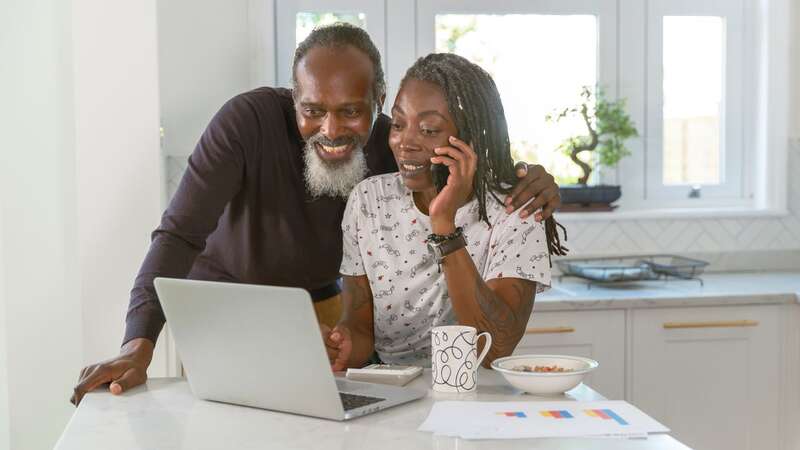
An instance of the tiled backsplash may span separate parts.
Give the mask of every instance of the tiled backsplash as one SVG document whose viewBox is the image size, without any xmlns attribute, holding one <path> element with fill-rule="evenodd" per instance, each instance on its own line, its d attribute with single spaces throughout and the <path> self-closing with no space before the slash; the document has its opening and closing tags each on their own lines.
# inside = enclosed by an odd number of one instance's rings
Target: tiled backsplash
<svg viewBox="0 0 800 450">
<path fill-rule="evenodd" d="M 800 140 L 794 139 L 789 151 L 788 164 L 788 207 L 790 214 L 784 217 L 772 218 L 677 219 L 632 219 L 601 221 L 595 220 L 588 221 L 574 220 L 565 221 L 569 234 L 570 257 L 657 253 L 676 253 L 703 257 L 718 266 L 741 268 L 742 255 L 747 254 L 746 258 L 755 269 L 771 264 L 777 268 L 800 267 L 796 264 L 800 255 L 800 177 L 794 176 L 800 172 Z M 167 189 L 171 198 L 186 167 L 186 157 L 167 157 Z"/>
<path fill-rule="evenodd" d="M 570 237 L 568 246 L 573 254 L 583 256 L 616 254 L 675 253 L 699 252 L 704 253 L 772 250 L 800 250 L 800 178 L 793 175 L 800 172 L 800 146 L 795 138 L 791 146 L 788 157 L 788 175 L 789 184 L 787 192 L 789 216 L 774 218 L 675 219 L 614 220 L 606 221 L 590 221 L 572 220 L 564 224 L 568 227 Z"/>
</svg>

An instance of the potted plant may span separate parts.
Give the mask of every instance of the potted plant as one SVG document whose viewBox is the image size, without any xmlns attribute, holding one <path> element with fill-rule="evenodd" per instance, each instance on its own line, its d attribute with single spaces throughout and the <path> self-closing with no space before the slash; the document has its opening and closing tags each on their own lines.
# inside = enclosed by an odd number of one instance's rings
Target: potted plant
<svg viewBox="0 0 800 450">
<path fill-rule="evenodd" d="M 588 210 L 593 211 L 608 211 L 616 207 L 611 204 L 621 196 L 620 186 L 602 185 L 588 186 L 587 183 L 593 170 L 592 164 L 579 158 L 578 155 L 585 152 L 594 152 L 597 164 L 608 167 L 614 167 L 620 159 L 630 154 L 624 143 L 627 139 L 638 136 L 637 130 L 625 109 L 625 100 L 608 101 L 599 87 L 595 92 L 585 85 L 581 92 L 581 104 L 572 106 L 547 116 L 547 120 L 554 123 L 568 117 L 579 116 L 585 125 L 588 133 L 569 137 L 559 145 L 558 150 L 563 152 L 582 169 L 583 174 L 576 185 L 568 185 L 560 187 L 562 202 L 562 211 Z"/>
</svg>

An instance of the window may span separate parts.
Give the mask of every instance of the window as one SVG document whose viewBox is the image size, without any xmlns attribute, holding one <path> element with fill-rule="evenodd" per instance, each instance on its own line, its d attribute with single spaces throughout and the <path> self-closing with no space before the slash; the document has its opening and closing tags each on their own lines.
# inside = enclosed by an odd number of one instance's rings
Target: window
<svg viewBox="0 0 800 450">
<path fill-rule="evenodd" d="M 542 164 L 561 183 L 574 183 L 580 175 L 580 168 L 556 148 L 564 139 L 576 133 L 585 133 L 585 126 L 580 119 L 556 124 L 546 122 L 544 117 L 556 110 L 578 103 L 581 86 L 594 86 L 597 82 L 597 21 L 595 15 L 538 15 L 528 14 L 484 15 L 447 14 L 436 16 L 436 51 L 456 53 L 480 65 L 492 75 L 500 92 L 508 122 L 512 150 L 515 159 Z M 519 38 L 519 30 L 529 30 L 524 40 Z"/>
<path fill-rule="evenodd" d="M 311 31 L 316 26 L 342 21 L 365 28 L 369 33 L 382 55 L 385 55 L 385 5 L 383 1 L 357 0 L 284 0 L 275 2 L 276 28 L 276 50 L 277 85 L 291 87 L 291 66 L 293 55 L 298 43 L 302 41 Z"/>
<path fill-rule="evenodd" d="M 296 35 L 295 44 L 296 46 L 306 38 L 315 27 L 332 24 L 338 22 L 346 22 L 358 26 L 362 28 L 366 28 L 366 15 L 363 13 L 318 12 L 298 12 L 296 15 Z"/>
<path fill-rule="evenodd" d="M 581 169 L 557 148 L 566 137 L 585 132 L 585 126 L 578 118 L 553 123 L 546 120 L 547 115 L 579 102 L 582 87 L 599 85 L 612 89 L 616 60 L 613 51 L 615 45 L 613 1 L 538 1 L 493 3 L 474 0 L 432 0 L 418 3 L 417 17 L 419 56 L 433 51 L 457 53 L 480 65 L 492 75 L 500 92 L 509 128 L 512 152 L 515 159 L 541 164 L 561 183 L 575 183 L 581 174 Z"/>
<path fill-rule="evenodd" d="M 626 98 L 629 113 L 641 136 L 625 142 L 632 153 L 614 170 L 594 170 L 590 183 L 622 184 L 621 211 L 679 208 L 738 207 L 785 207 L 785 182 L 773 180 L 786 156 L 782 112 L 788 107 L 788 99 L 775 97 L 789 81 L 771 66 L 783 64 L 787 27 L 775 19 L 781 13 L 763 11 L 746 0 L 649 0 L 626 2 L 611 0 L 511 0 L 500 2 L 481 0 L 284 0 L 275 3 L 277 81 L 288 86 L 294 46 L 316 25 L 341 20 L 365 27 L 383 55 L 388 91 L 385 111 L 389 110 L 405 70 L 419 57 L 435 51 L 455 52 L 481 65 L 495 78 L 503 101 L 515 158 L 540 163 L 562 183 L 575 182 L 580 169 L 555 148 L 567 136 L 585 132 L 579 121 L 551 123 L 544 120 L 547 113 L 576 104 L 582 86 L 600 86 L 608 99 Z"/>
<path fill-rule="evenodd" d="M 720 166 L 721 158 L 721 129 L 724 70 L 724 19 L 720 17 L 668 16 L 663 18 L 663 162 L 662 183 L 666 185 L 719 185 L 723 174 Z"/>
<path fill-rule="evenodd" d="M 648 62 L 647 133 L 650 138 L 646 150 L 649 160 L 646 175 L 646 198 L 668 202 L 684 202 L 686 206 L 743 202 L 748 201 L 744 186 L 743 161 L 743 100 L 745 91 L 743 81 L 744 68 L 742 64 L 744 54 L 742 18 L 743 8 L 741 1 L 733 0 L 723 2 L 676 0 L 651 0 L 648 27 Z"/>
</svg>

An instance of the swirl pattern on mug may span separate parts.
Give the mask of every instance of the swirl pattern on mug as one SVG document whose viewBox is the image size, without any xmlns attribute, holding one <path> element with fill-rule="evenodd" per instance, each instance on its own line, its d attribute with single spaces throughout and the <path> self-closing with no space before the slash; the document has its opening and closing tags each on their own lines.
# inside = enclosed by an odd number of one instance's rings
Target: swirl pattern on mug
<svg viewBox="0 0 800 450">
<path fill-rule="evenodd" d="M 477 381 L 477 373 L 476 369 L 477 353 L 474 336 L 474 332 L 464 331 L 459 333 L 453 337 L 444 331 L 438 332 L 433 330 L 432 335 L 434 345 L 432 359 L 433 384 L 453 387 L 459 392 L 468 392 L 475 389 Z M 473 338 L 469 340 L 471 333 Z"/>
</svg>

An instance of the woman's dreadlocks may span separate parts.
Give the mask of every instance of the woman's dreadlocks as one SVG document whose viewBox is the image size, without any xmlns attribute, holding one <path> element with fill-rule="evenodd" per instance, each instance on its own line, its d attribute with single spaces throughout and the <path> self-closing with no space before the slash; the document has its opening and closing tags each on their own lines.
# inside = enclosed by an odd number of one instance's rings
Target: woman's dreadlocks
<svg viewBox="0 0 800 450">
<path fill-rule="evenodd" d="M 497 194 L 508 194 L 517 180 L 511 152 L 506 119 L 499 93 L 491 76 L 479 66 L 458 55 L 446 53 L 435 53 L 418 59 L 406 73 L 403 80 L 412 79 L 433 83 L 441 89 L 447 101 L 449 111 L 454 120 L 459 134 L 458 138 L 470 144 L 478 156 L 476 173 L 473 182 L 473 190 L 478 200 L 480 219 L 489 223 L 486 211 L 486 198 L 488 193 L 497 201 L 502 204 Z M 564 231 L 565 241 L 567 237 L 565 228 L 551 217 L 545 220 L 545 227 L 548 249 L 551 255 L 565 255 L 568 249 L 562 246 L 557 228 Z"/>
</svg>

